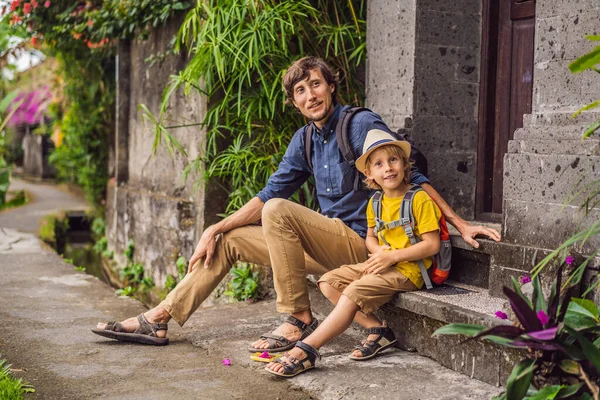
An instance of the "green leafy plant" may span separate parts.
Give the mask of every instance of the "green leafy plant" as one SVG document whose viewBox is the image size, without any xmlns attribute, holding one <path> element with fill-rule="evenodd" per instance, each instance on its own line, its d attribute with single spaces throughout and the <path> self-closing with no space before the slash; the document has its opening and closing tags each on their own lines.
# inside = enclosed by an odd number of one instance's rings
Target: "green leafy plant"
<svg viewBox="0 0 600 400">
<path fill-rule="evenodd" d="M 508 400 L 557 398 L 589 399 L 591 393 L 597 400 L 599 391 L 600 365 L 600 321 L 598 308 L 591 300 L 572 298 L 577 286 L 569 285 L 565 293 L 561 295 L 563 262 L 559 267 L 549 296 L 546 300 L 541 287 L 539 275 L 532 279 L 533 291 L 531 299 L 523 294 L 517 282 L 513 277 L 513 289 L 504 286 L 504 292 L 518 321 L 518 325 L 500 325 L 487 329 L 483 326 L 472 324 L 449 324 L 437 330 L 433 335 L 452 334 L 459 334 L 470 336 L 471 340 L 476 338 L 489 340 L 499 345 L 528 350 L 528 356 L 516 365 L 506 383 L 506 391 L 497 399 Z"/>
<path fill-rule="evenodd" d="M 11 364 L 7 364 L 6 360 L 0 359 L 0 399 L 9 399 L 18 400 L 23 399 L 23 394 L 30 393 L 35 393 L 34 387 L 21 379 L 15 379 L 11 374 Z"/>
<path fill-rule="evenodd" d="M 186 156 L 186 150 L 168 130 L 182 126 L 201 125 L 207 129 L 206 154 L 190 161 L 185 173 L 195 172 L 206 180 L 213 178 L 226 183 L 229 196 L 226 213 L 233 212 L 258 193 L 279 163 L 294 132 L 305 123 L 302 116 L 290 108 L 283 107 L 285 96 L 281 89 L 281 79 L 285 69 L 294 61 L 304 55 L 315 55 L 326 59 L 341 72 L 341 83 L 338 95 L 342 103 L 359 105 L 364 99 L 363 64 L 365 53 L 365 0 L 259 0 L 250 2 L 239 0 L 209 0 L 197 3 L 188 13 L 179 31 L 176 51 L 190 50 L 191 58 L 186 67 L 174 77 L 164 92 L 160 109 L 153 113 L 144 104 L 139 107 L 144 120 L 155 126 L 154 150 L 163 142 L 170 152 L 177 151 Z M 195 92 L 207 97 L 210 107 L 203 120 L 189 123 L 170 123 L 169 99 L 180 88 L 186 93 Z M 292 197 L 296 201 L 314 208 L 318 207 L 312 184 L 308 183 Z M 230 144 L 223 145 L 224 137 L 230 139 Z"/>
<path fill-rule="evenodd" d="M 86 267 L 84 266 L 78 266 L 74 268 L 76 271 L 80 271 L 84 272 L 86 271 Z"/>
<path fill-rule="evenodd" d="M 177 284 L 177 281 L 175 277 L 174 277 L 170 274 L 168 274 L 165 282 L 164 289 L 168 292 L 169 292 L 174 289 Z"/>
<path fill-rule="evenodd" d="M 244 301 L 254 299 L 256 299 L 258 295 L 259 273 L 258 271 L 253 271 L 250 263 L 239 263 L 238 266 L 232 267 L 230 273 L 232 278 L 228 284 L 228 290 L 224 292 L 224 294 L 233 298 L 238 301 Z"/>
<path fill-rule="evenodd" d="M 185 258 L 186 257 L 180 256 L 176 261 L 176 266 L 178 274 L 178 280 L 181 281 L 185 276 L 187 272 L 187 262 Z"/>
<path fill-rule="evenodd" d="M 130 239 L 127 244 L 125 249 L 124 254 L 128 262 L 131 263 L 133 262 L 133 256 L 135 248 L 135 244 L 133 239 Z"/>
<path fill-rule="evenodd" d="M 56 246 L 58 237 L 62 236 L 68 231 L 69 227 L 69 221 L 67 216 L 63 213 L 59 214 L 54 214 L 45 216 L 42 218 L 38 232 L 39 237 L 45 242 L 52 246 Z"/>
<path fill-rule="evenodd" d="M 102 236 L 101 238 L 94 243 L 93 249 L 97 254 L 101 254 L 108 249 L 108 240 L 106 236 Z"/>
<path fill-rule="evenodd" d="M 136 293 L 136 288 L 131 286 L 127 286 L 119 290 L 118 288 L 114 293 L 120 296 L 127 296 L 129 297 Z"/>
</svg>

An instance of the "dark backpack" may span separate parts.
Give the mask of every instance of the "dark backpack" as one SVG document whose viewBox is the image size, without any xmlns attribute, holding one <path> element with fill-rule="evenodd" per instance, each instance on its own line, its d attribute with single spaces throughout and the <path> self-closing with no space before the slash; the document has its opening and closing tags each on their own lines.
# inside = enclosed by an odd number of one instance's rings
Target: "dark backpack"
<svg viewBox="0 0 600 400">
<path fill-rule="evenodd" d="M 351 120 L 358 112 L 365 111 L 372 111 L 366 108 L 354 106 L 345 108 L 342 112 L 336 125 L 335 132 L 339 149 L 345 161 L 353 167 L 355 163 L 356 157 L 349 140 L 348 130 Z M 401 130 L 398 132 L 391 133 L 396 139 L 406 141 L 411 144 L 411 151 L 410 158 L 416 168 L 424 175 L 428 177 L 428 167 L 426 158 L 414 144 L 412 140 L 406 132 Z M 313 125 L 312 123 L 307 126 L 305 133 L 305 148 L 306 158 L 311 169 L 313 169 L 312 160 L 312 141 Z M 361 190 L 362 186 L 360 180 L 360 174 L 355 172 L 354 185 L 354 190 Z"/>
</svg>

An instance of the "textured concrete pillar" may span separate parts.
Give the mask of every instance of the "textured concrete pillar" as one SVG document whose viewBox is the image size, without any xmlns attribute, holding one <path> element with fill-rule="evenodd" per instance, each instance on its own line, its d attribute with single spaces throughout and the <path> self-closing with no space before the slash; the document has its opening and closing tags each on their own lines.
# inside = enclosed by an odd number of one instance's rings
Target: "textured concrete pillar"
<svg viewBox="0 0 600 400">
<path fill-rule="evenodd" d="M 555 248 L 575 232 L 600 219 L 600 209 L 597 204 L 587 213 L 579 208 L 585 200 L 585 186 L 600 179 L 600 141 L 598 134 L 582 142 L 581 137 L 586 126 L 598 117 L 598 113 L 590 113 L 572 120 L 571 114 L 581 106 L 600 98 L 600 75 L 590 71 L 575 75 L 568 70 L 568 63 L 593 49 L 595 45 L 584 38 L 585 34 L 598 33 L 598 21 L 600 17 L 600 0 L 576 2 L 566 0 L 537 1 L 536 17 L 535 60 L 532 114 L 524 116 L 525 127 L 517 130 L 504 160 L 504 237 L 507 242 L 550 249 Z M 600 238 L 593 238 L 587 242 L 584 251 L 590 252 L 600 247 Z"/>
<path fill-rule="evenodd" d="M 463 0 L 452 2 L 437 0 L 370 0 L 368 4 L 367 31 L 368 64 L 367 79 L 367 106 L 380 114 L 392 129 L 402 128 L 410 132 L 416 143 L 424 152 L 429 160 L 430 176 L 432 183 L 457 212 L 470 220 L 474 214 L 477 138 L 477 112 L 479 88 L 479 76 L 481 29 L 481 0 Z"/>
</svg>

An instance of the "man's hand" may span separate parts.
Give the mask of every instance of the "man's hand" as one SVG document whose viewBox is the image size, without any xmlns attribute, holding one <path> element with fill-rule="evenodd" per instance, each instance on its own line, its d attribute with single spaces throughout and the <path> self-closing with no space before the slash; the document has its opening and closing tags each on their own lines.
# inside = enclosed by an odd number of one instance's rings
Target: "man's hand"
<svg viewBox="0 0 600 400">
<path fill-rule="evenodd" d="M 207 228 L 203 233 L 189 262 L 188 267 L 188 273 L 191 273 L 195 264 L 199 260 L 203 257 L 205 257 L 204 268 L 208 269 L 213 255 L 216 247 L 216 236 L 214 232 L 214 225 Z"/>
<path fill-rule="evenodd" d="M 382 246 L 375 252 L 369 255 L 369 259 L 365 263 L 365 268 L 362 274 L 378 274 L 386 270 L 397 262 L 395 255 L 392 251 L 390 247 L 386 245 L 387 246 Z"/>
<path fill-rule="evenodd" d="M 494 229 L 481 226 L 474 226 L 467 223 L 459 230 L 461 234 L 464 241 L 469 244 L 475 248 L 479 248 L 480 246 L 478 242 L 474 239 L 477 235 L 481 235 L 486 236 L 495 241 L 500 241 L 501 239 L 499 232 Z"/>
</svg>

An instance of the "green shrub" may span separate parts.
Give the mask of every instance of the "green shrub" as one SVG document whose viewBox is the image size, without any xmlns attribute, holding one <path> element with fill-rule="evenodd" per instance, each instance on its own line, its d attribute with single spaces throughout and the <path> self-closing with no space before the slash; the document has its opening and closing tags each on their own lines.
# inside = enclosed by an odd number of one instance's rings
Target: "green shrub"
<svg viewBox="0 0 600 400">
<path fill-rule="evenodd" d="M 135 288 L 131 286 L 127 286 L 123 288 L 116 290 L 115 293 L 116 294 L 120 296 L 131 296 L 136 292 L 136 288 Z"/>
<path fill-rule="evenodd" d="M 228 290 L 224 292 L 224 294 L 233 298 L 238 301 L 243 301 L 257 298 L 258 294 L 259 280 L 259 271 L 253 271 L 250 263 L 239 263 L 237 267 L 233 267 L 230 272 L 233 277 L 228 285 Z"/>
<path fill-rule="evenodd" d="M 6 364 L 6 360 L 0 360 L 0 399 L 5 399 L 18 400 L 23 399 L 23 394 L 28 393 L 34 393 L 35 389 L 29 384 L 20 379 L 13 378 L 10 373 L 11 364 Z"/>
<path fill-rule="evenodd" d="M 170 274 L 168 274 L 165 282 L 164 289 L 168 292 L 169 292 L 173 289 L 174 289 L 177 284 L 177 280 Z"/>
<path fill-rule="evenodd" d="M 68 231 L 69 225 L 69 221 L 67 216 L 63 213 L 59 214 L 55 214 L 46 216 L 42 218 L 38 232 L 40 238 L 44 241 L 52 246 L 56 246 L 57 237 L 64 234 Z"/>
</svg>

